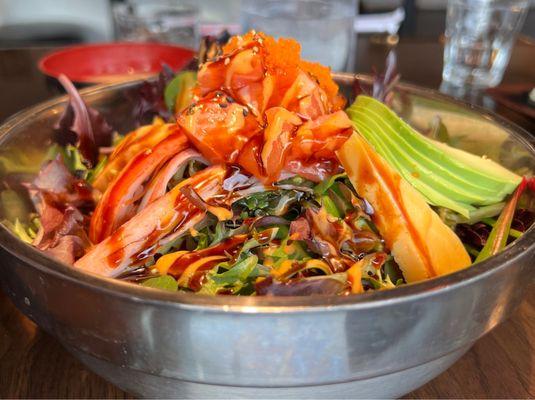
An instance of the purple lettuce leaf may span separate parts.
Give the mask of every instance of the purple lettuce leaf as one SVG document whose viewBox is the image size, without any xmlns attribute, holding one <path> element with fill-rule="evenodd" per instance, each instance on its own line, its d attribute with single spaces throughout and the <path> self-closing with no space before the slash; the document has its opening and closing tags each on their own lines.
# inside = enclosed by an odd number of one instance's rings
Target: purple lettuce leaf
<svg viewBox="0 0 535 400">
<path fill-rule="evenodd" d="M 174 78 L 175 74 L 168 65 L 164 64 L 162 70 L 156 80 L 149 80 L 145 81 L 138 87 L 127 93 L 129 99 L 133 102 L 133 118 L 137 125 L 143 125 L 151 122 L 154 117 L 159 117 L 167 121 L 173 116 L 165 103 L 164 96 L 165 89 L 169 82 Z"/>
<path fill-rule="evenodd" d="M 480 249 L 485 245 L 489 235 L 492 228 L 484 223 L 482 222 L 478 222 L 472 225 L 468 224 L 458 224 L 455 229 L 456 234 L 458 235 L 462 242 L 471 246 L 476 249 Z"/>
<path fill-rule="evenodd" d="M 39 216 L 40 222 L 40 227 L 33 245 L 60 260 L 70 264 L 83 255 L 86 248 L 90 246 L 90 242 L 86 232 L 89 219 L 81 210 L 88 212 L 95 206 L 91 187 L 84 181 L 73 176 L 59 158 L 44 164 L 34 181 L 26 185 L 30 197 Z"/>
<path fill-rule="evenodd" d="M 68 104 L 55 127 L 56 131 L 56 141 L 62 145 L 70 144 L 77 145 L 83 158 L 83 162 L 89 168 L 93 168 L 98 162 L 99 148 L 111 145 L 113 130 L 100 113 L 86 104 L 73 84 L 66 76 L 62 74 L 57 78 L 68 94 L 69 98 Z"/>
<path fill-rule="evenodd" d="M 293 279 L 284 283 L 279 282 L 269 277 L 255 284 L 256 295 L 264 296 L 297 296 L 320 295 L 337 295 L 343 292 L 347 289 L 347 285 L 337 279 L 334 279 L 327 276 L 320 278 L 307 278 Z"/>
<path fill-rule="evenodd" d="M 363 94 L 371 96 L 387 104 L 391 103 L 392 95 L 392 91 L 400 79 L 400 75 L 397 70 L 397 57 L 395 51 L 391 50 L 386 58 L 385 73 L 378 73 L 373 67 L 373 79 L 372 86 L 370 91 L 362 87 L 358 80 L 355 82 L 354 91 L 356 95 Z"/>
</svg>

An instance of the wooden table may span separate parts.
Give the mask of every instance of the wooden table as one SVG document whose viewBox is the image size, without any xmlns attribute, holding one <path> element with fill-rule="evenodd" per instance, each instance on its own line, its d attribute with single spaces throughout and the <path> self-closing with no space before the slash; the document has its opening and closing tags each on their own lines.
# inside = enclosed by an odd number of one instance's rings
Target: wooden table
<svg viewBox="0 0 535 400">
<path fill-rule="evenodd" d="M 0 292 L 0 398 L 128 398 L 128 395 L 89 371 L 62 348 L 56 340 L 44 332 L 17 310 L 4 294 Z M 407 398 L 535 398 L 535 286 L 532 285 L 524 302 L 509 320 L 477 342 L 475 346 L 450 369 L 424 386 L 407 395 Z M 41 76 L 34 64 L 46 50 L 40 49 L 0 51 L 0 120 L 20 109 L 60 93 L 57 85 Z M 398 45 L 398 65 L 404 80 L 425 86 L 437 88 L 441 82 L 442 48 L 438 42 L 402 41 Z M 535 45 L 520 42 L 516 47 L 504 81 L 510 83 L 527 82 L 535 85 L 535 69 L 532 64 L 535 57 Z M 357 71 L 364 72 L 370 71 L 373 64 L 381 69 L 387 50 L 385 46 L 371 43 L 366 40 L 360 40 L 358 46 Z M 495 106 L 495 111 L 535 133 L 535 121 L 503 107 Z"/>
</svg>

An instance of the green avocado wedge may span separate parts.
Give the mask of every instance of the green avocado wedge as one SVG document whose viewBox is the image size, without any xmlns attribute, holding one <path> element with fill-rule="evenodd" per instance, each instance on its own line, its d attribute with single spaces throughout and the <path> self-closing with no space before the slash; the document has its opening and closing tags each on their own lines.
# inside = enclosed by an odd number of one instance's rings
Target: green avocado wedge
<svg viewBox="0 0 535 400">
<path fill-rule="evenodd" d="M 452 210 L 469 219 L 470 212 L 475 210 L 476 208 L 466 203 L 455 201 L 446 195 L 416 178 L 406 166 L 401 161 L 390 148 L 384 146 L 380 139 L 376 136 L 369 132 L 367 127 L 363 126 L 357 130 L 367 139 L 374 149 L 381 149 L 378 151 L 387 162 L 393 167 L 414 187 L 424 196 L 429 204 L 436 206 L 441 206 Z"/>
<path fill-rule="evenodd" d="M 377 152 L 425 197 L 430 204 L 447 208 L 467 217 L 479 206 L 485 206 L 501 202 L 508 194 L 512 193 L 521 181 L 521 177 L 517 175 L 489 159 L 471 154 L 425 137 L 408 125 L 383 103 L 369 96 L 358 96 L 356 100 L 346 111 L 358 132 L 367 139 Z"/>
<path fill-rule="evenodd" d="M 452 173 L 441 165 L 437 165 L 431 160 L 427 154 L 421 153 L 409 145 L 405 144 L 400 144 L 387 128 L 365 113 L 359 110 L 354 113 L 358 118 L 359 131 L 368 129 L 366 137 L 368 140 L 371 136 L 375 136 L 380 142 L 379 148 L 384 152 L 390 149 L 396 159 L 405 167 L 405 171 L 400 171 L 406 179 L 410 176 L 419 181 L 434 188 L 448 196 L 452 200 L 469 204 L 477 204 L 484 205 L 499 202 L 502 197 L 498 192 L 501 188 L 497 185 L 492 185 L 496 187 L 479 186 L 465 179 L 460 175 Z"/>
</svg>

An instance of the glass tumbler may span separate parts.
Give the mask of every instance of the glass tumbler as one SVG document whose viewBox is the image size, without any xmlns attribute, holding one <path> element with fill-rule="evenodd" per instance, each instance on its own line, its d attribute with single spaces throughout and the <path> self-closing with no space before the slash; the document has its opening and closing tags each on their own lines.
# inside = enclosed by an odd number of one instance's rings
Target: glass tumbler
<svg viewBox="0 0 535 400">
<path fill-rule="evenodd" d="M 197 48 L 199 40 L 199 10 L 194 3 L 183 0 L 127 0 L 123 3 L 119 3 L 114 6 L 113 13 L 117 39 L 127 41 L 156 42 L 162 42 L 176 44 L 192 48 Z"/>
<path fill-rule="evenodd" d="M 444 54 L 443 81 L 456 86 L 493 87 L 499 84 L 509 61 L 512 49 L 518 32 L 523 24 L 529 4 L 529 0 L 449 0 L 448 3 L 445 35 L 446 39 Z"/>
<path fill-rule="evenodd" d="M 357 6 L 357 0 L 242 0 L 242 30 L 247 31 L 253 29 L 277 37 L 292 37 L 300 42 L 302 51 L 302 57 L 307 60 L 319 62 L 330 67 L 336 71 L 353 70 L 353 63 L 355 35 L 354 25 Z"/>
</svg>

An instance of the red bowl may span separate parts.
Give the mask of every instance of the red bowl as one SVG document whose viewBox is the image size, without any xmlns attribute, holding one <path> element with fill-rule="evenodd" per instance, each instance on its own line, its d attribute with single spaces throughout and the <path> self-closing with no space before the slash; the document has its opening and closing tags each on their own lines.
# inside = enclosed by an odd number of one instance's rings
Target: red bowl
<svg viewBox="0 0 535 400">
<path fill-rule="evenodd" d="M 72 81 L 83 83 L 100 83 L 129 80 L 143 78 L 156 74 L 161 70 L 163 64 L 167 64 L 174 70 L 178 70 L 184 67 L 193 57 L 195 52 L 191 49 L 173 45 L 157 43 L 144 43 L 120 42 L 118 43 L 108 43 L 73 46 L 48 54 L 39 61 L 39 68 L 44 74 L 56 78 L 63 73 Z"/>
</svg>

